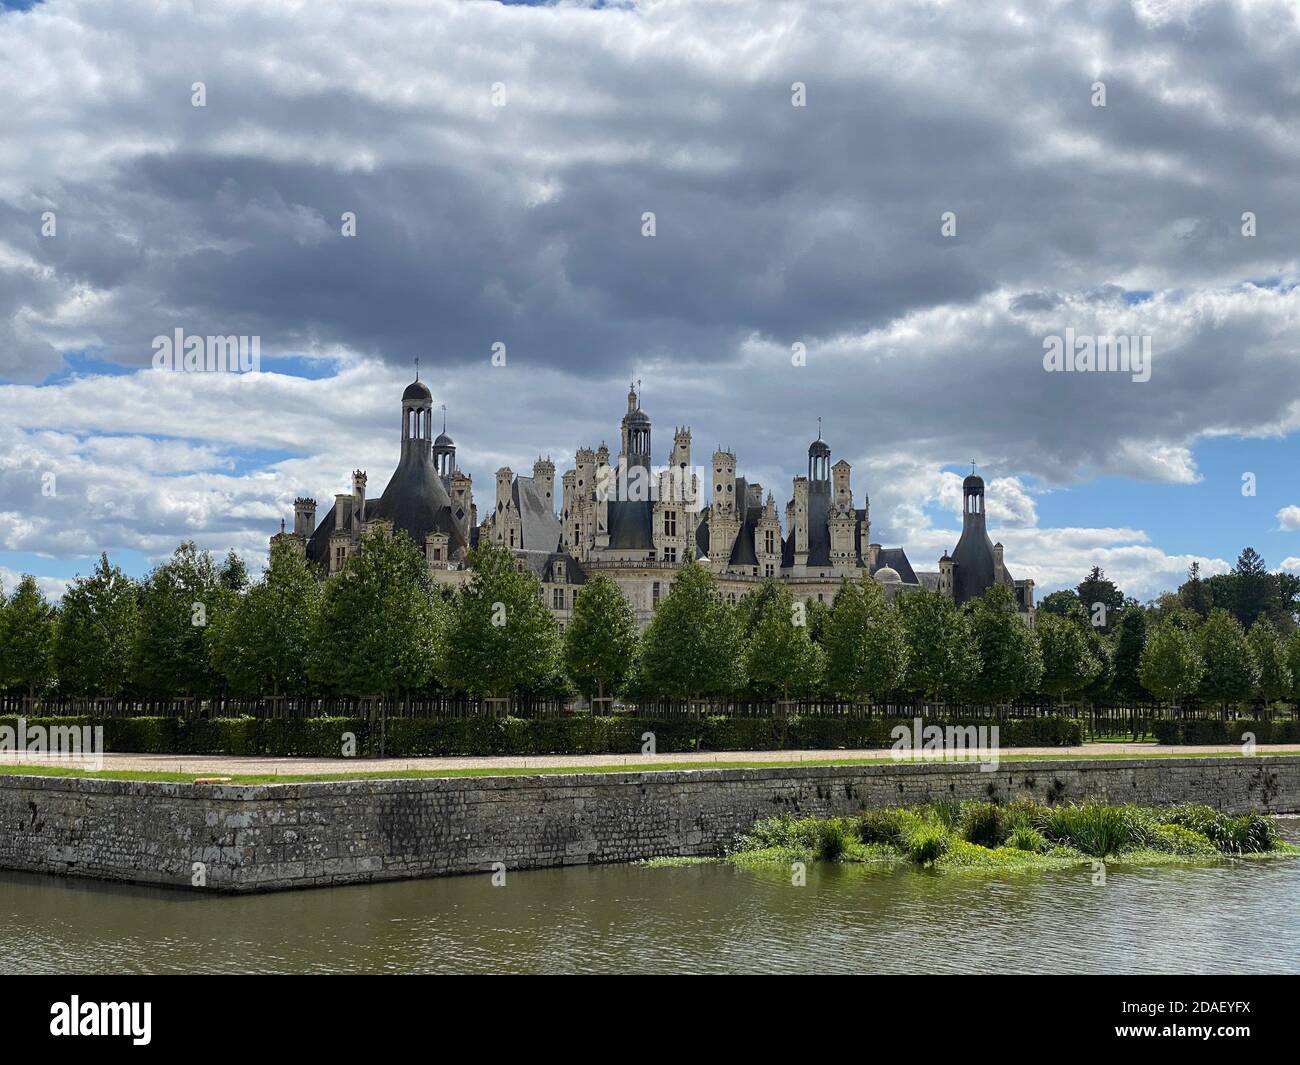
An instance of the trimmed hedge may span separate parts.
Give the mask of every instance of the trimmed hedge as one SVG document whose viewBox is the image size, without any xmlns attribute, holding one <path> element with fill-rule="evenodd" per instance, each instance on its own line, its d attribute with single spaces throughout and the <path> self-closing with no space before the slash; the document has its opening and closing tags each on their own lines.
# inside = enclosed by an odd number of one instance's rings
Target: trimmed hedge
<svg viewBox="0 0 1300 1065">
<path fill-rule="evenodd" d="M 900 724 L 912 725 L 911 719 L 790 718 L 786 719 L 713 717 L 669 720 L 583 716 L 534 719 L 473 717 L 424 719 L 390 718 L 384 724 L 383 750 L 390 757 L 422 756 L 641 753 L 644 733 L 653 733 L 657 753 L 797 749 L 823 750 L 892 747 L 891 729 Z M 341 757 L 344 733 L 354 734 L 358 756 L 378 755 L 380 748 L 379 724 L 355 718 L 262 719 L 249 717 L 188 720 L 158 717 L 116 718 L 96 722 L 87 717 L 28 718 L 28 727 L 103 724 L 105 749 L 112 752 Z M 993 722 L 958 721 L 944 725 L 998 725 L 1000 746 L 1073 746 L 1082 743 L 1081 723 L 1067 718 L 1052 717 Z M 0 725 L 16 726 L 16 717 L 0 718 Z"/>
<path fill-rule="evenodd" d="M 1240 745 L 1244 733 L 1253 733 L 1256 743 L 1300 743 L 1300 721 L 1260 721 L 1239 719 L 1230 721 L 1214 720 L 1198 720 L 1178 721 L 1160 720 L 1153 722 L 1152 729 L 1158 743 L 1168 745 Z"/>
</svg>

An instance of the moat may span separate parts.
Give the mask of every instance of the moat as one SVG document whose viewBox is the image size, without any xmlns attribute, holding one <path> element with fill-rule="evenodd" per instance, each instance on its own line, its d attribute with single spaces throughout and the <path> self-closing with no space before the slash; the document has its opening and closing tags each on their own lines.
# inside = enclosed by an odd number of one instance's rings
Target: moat
<svg viewBox="0 0 1300 1065">
<path fill-rule="evenodd" d="M 1276 859 L 1157 867 L 1109 866 L 1106 886 L 1094 886 L 1089 869 L 987 876 L 810 865 L 805 887 L 795 888 L 783 870 L 744 870 L 720 864 L 665 868 L 625 865 L 513 872 L 496 888 L 488 874 L 241 897 L 208 895 L 0 871 L 0 970 L 7 973 L 616 972 L 874 972 L 1300 973 L 1300 860 Z M 1286 839 L 1300 843 L 1300 817 L 1278 821 Z"/>
</svg>

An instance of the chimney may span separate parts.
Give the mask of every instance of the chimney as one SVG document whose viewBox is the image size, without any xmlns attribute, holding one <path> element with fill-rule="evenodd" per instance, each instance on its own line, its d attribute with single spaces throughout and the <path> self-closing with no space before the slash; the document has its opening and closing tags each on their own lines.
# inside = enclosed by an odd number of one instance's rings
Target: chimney
<svg viewBox="0 0 1300 1065">
<path fill-rule="evenodd" d="M 354 511 L 358 525 L 364 525 L 365 519 L 366 490 L 367 480 L 366 471 L 354 470 L 352 476 Z"/>
<path fill-rule="evenodd" d="M 335 494 L 334 522 L 335 532 L 341 532 L 348 528 L 348 517 L 351 511 L 353 495 L 345 493 Z"/>
<path fill-rule="evenodd" d="M 316 501 L 308 497 L 297 497 L 294 502 L 295 525 L 294 530 L 295 536 L 310 537 L 314 531 L 315 523 Z"/>
</svg>

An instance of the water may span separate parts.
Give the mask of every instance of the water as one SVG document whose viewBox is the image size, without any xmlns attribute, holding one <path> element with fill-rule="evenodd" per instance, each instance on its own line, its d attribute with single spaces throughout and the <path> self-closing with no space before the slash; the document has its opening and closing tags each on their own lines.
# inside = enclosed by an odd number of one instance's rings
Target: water
<svg viewBox="0 0 1300 1065">
<path fill-rule="evenodd" d="M 873 972 L 1300 973 L 1300 858 L 1188 867 L 1109 868 L 1106 887 L 1093 887 L 1088 869 L 988 877 L 830 866 L 809 868 L 807 887 L 794 888 L 786 871 L 743 871 L 724 865 L 664 869 L 610 866 L 509 873 L 506 887 L 492 887 L 488 875 L 245 897 L 222 897 L 0 872 L 0 971 L 29 973 L 602 972 Z M 1300 840 L 1300 820 L 1284 819 L 1284 835 Z"/>
</svg>

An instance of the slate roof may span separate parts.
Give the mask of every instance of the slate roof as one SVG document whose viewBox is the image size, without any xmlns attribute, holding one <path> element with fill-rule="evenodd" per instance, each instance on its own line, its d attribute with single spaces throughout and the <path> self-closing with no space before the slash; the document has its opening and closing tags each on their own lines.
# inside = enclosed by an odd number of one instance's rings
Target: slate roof
<svg viewBox="0 0 1300 1065">
<path fill-rule="evenodd" d="M 561 524 L 541 485 L 534 477 L 516 476 L 512 485 L 512 499 L 520 515 L 522 528 L 520 547 L 525 550 L 544 552 L 550 554 L 558 551 L 562 535 Z"/>
<path fill-rule="evenodd" d="M 903 548 L 882 548 L 878 554 L 876 566 L 871 570 L 873 576 L 878 570 L 887 566 L 895 570 L 899 575 L 903 583 L 910 584 L 919 584 L 917 577 Z"/>
<path fill-rule="evenodd" d="M 450 499 L 429 455 L 411 447 L 403 456 L 381 496 L 366 501 L 365 520 L 386 519 L 391 521 L 394 531 L 404 531 L 422 550 L 426 537 L 435 530 L 448 535 L 450 553 L 469 546 L 452 516 Z M 335 531 L 335 508 L 331 505 L 307 543 L 307 558 L 316 563 L 328 563 L 329 540 Z M 351 523 L 351 509 L 346 514 L 345 530 Z"/>
<path fill-rule="evenodd" d="M 648 500 L 609 500 L 608 505 L 609 541 L 611 549 L 653 551 L 653 502 Z"/>
</svg>

